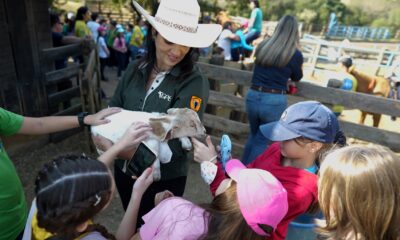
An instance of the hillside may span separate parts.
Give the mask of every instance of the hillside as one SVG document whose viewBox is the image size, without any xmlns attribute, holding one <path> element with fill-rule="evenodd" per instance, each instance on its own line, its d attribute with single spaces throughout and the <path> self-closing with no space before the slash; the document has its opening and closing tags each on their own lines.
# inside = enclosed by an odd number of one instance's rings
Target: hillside
<svg viewBox="0 0 400 240">
<path fill-rule="evenodd" d="M 341 0 L 344 4 L 350 7 L 356 7 L 361 9 L 366 12 L 371 13 L 385 12 L 391 9 L 400 8 L 400 0 L 378 0 L 379 4 L 378 5 L 376 0 Z"/>
</svg>

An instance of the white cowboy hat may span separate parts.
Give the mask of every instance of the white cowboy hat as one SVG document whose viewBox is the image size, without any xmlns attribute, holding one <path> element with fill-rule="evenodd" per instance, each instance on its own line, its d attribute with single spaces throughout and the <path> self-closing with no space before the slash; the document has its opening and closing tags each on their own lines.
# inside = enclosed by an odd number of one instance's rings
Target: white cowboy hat
<svg viewBox="0 0 400 240">
<path fill-rule="evenodd" d="M 133 3 L 135 7 L 162 36 L 167 40 L 176 44 L 190 47 L 201 48 L 210 46 L 214 42 L 221 32 L 222 28 L 219 24 L 198 24 L 198 21 L 200 13 L 200 8 L 197 0 L 161 0 L 160 4 L 155 17 L 149 15 L 149 13 L 140 6 L 137 2 L 133 0 Z"/>
</svg>

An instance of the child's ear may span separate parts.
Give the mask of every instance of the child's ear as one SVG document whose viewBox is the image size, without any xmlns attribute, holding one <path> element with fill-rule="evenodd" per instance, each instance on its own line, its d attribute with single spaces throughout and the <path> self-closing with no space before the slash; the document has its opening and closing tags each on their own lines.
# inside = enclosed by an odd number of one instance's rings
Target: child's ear
<svg viewBox="0 0 400 240">
<path fill-rule="evenodd" d="M 89 221 L 87 221 L 81 224 L 76 227 L 76 231 L 80 233 L 85 231 L 87 228 L 89 224 Z"/>
<path fill-rule="evenodd" d="M 310 143 L 309 146 L 309 151 L 312 153 L 316 153 L 322 148 L 323 144 L 323 143 L 315 141 L 314 141 Z"/>
</svg>

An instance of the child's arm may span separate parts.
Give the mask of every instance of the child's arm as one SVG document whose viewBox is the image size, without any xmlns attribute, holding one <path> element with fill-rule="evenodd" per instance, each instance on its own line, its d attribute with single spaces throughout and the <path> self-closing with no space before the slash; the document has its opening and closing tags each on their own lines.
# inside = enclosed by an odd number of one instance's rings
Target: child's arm
<svg viewBox="0 0 400 240">
<path fill-rule="evenodd" d="M 60 131 L 79 127 L 79 124 L 77 116 L 52 116 L 50 117 L 42 117 L 38 118 L 28 117 L 24 117 L 22 126 L 18 132 L 20 134 L 37 135 L 42 134 L 46 134 Z M 84 119 L 84 123 L 88 125 L 99 125 L 104 124 L 109 122 L 106 117 L 113 114 L 121 111 L 121 108 L 108 108 L 102 110 L 95 114 L 87 115 Z"/>
<path fill-rule="evenodd" d="M 139 208 L 142 197 L 147 188 L 153 183 L 152 169 L 148 167 L 136 181 L 134 185 L 130 201 L 125 214 L 120 224 L 115 237 L 119 240 L 127 240 L 136 237 L 136 239 L 140 239 L 140 237 L 135 235 L 136 229 L 135 229 L 138 213 Z"/>
<path fill-rule="evenodd" d="M 141 141 L 145 140 L 148 136 L 148 132 L 151 131 L 151 127 L 147 124 L 140 122 L 135 122 L 128 128 L 120 140 L 113 145 L 110 140 L 108 145 L 102 150 L 107 150 L 97 159 L 105 163 L 110 168 L 115 158 L 119 157 L 123 159 L 130 159 L 134 154 Z M 96 145 L 97 147 L 97 142 Z"/>
</svg>

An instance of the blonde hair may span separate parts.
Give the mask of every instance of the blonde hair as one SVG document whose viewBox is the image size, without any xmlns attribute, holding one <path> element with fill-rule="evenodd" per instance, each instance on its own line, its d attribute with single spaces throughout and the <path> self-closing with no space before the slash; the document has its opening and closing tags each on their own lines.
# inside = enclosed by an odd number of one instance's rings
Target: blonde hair
<svg viewBox="0 0 400 240">
<path fill-rule="evenodd" d="M 262 66 L 267 67 L 282 67 L 286 66 L 294 54 L 296 50 L 299 40 L 298 24 L 294 16 L 287 15 L 281 18 L 271 38 L 263 40 L 258 46 L 256 50 L 256 58 L 255 63 Z"/>
<path fill-rule="evenodd" d="M 321 234 L 336 239 L 343 239 L 350 236 L 354 239 L 373 240 L 383 239 L 388 240 L 395 239 L 399 239 L 400 215 L 400 158 L 387 148 L 378 146 L 359 146 L 355 145 L 342 148 L 330 153 L 323 162 L 320 169 L 320 177 L 318 183 L 319 190 L 318 193 L 320 207 L 326 218 L 326 224 L 318 229 Z"/>
</svg>

